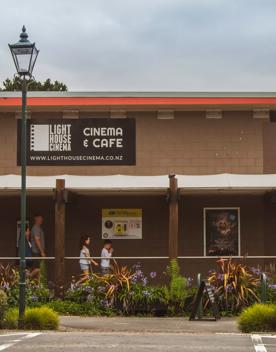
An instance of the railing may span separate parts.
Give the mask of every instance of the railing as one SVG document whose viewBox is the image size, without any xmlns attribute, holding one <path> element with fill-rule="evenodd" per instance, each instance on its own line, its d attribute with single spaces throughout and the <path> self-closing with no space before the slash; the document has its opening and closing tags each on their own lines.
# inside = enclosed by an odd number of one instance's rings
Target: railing
<svg viewBox="0 0 276 352">
<path fill-rule="evenodd" d="M 276 259 L 276 256 L 178 256 L 177 259 L 227 259 L 231 258 L 236 259 Z M 130 259 L 128 260 L 135 259 L 169 259 L 169 256 L 118 256 L 114 256 L 113 259 Z M 50 257 L 26 257 L 26 259 L 38 260 L 41 259 L 49 260 L 53 260 L 56 258 L 54 257 L 48 256 Z M 0 260 L 18 260 L 21 258 L 19 257 L 14 256 L 10 256 L 4 257 L 0 256 Z M 74 260 L 83 259 L 83 257 L 72 256 L 65 256 L 64 259 L 69 260 Z M 107 259 L 106 257 L 94 256 L 92 257 L 88 257 L 85 259 Z"/>
</svg>

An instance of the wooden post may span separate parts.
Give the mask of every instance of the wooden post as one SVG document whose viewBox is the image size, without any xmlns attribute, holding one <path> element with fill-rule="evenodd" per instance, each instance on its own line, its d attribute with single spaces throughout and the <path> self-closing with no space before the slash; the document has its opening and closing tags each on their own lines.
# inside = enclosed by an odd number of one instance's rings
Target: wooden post
<svg viewBox="0 0 276 352">
<path fill-rule="evenodd" d="M 56 297 L 63 297 L 64 284 L 65 268 L 64 264 L 65 250 L 65 202 L 64 197 L 65 183 L 65 179 L 57 179 L 56 182 L 55 212 L 55 273 L 55 293 Z"/>
<path fill-rule="evenodd" d="M 172 259 L 177 258 L 178 254 L 178 221 L 179 223 L 178 214 L 178 184 L 177 180 L 174 175 L 169 175 L 170 184 L 169 193 L 169 255 L 170 259 Z"/>
</svg>

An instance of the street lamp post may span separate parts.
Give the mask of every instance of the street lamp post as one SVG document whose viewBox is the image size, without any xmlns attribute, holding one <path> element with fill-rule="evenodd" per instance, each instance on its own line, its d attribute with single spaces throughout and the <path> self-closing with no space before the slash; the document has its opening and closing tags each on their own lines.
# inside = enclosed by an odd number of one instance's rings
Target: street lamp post
<svg viewBox="0 0 276 352">
<path fill-rule="evenodd" d="M 19 300 L 19 328 L 23 328 L 24 326 L 25 306 L 26 274 L 25 244 L 26 218 L 26 175 L 27 153 L 27 130 L 26 109 L 27 101 L 26 103 L 28 83 L 32 80 L 32 73 L 39 51 L 36 47 L 35 43 L 31 43 L 28 39 L 25 26 L 23 26 L 19 41 L 14 44 L 8 44 L 16 67 L 17 73 L 22 80 L 22 108 L 21 131 L 21 233 L 19 246 L 20 264 Z"/>
</svg>

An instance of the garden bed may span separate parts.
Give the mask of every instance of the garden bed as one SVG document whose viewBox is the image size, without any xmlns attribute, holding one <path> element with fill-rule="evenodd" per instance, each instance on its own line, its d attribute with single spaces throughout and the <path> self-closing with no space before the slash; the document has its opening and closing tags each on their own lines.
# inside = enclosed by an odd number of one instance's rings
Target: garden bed
<svg viewBox="0 0 276 352">
<path fill-rule="evenodd" d="M 177 261 L 173 259 L 166 270 L 162 285 L 157 283 L 156 272 L 151 272 L 147 277 L 143 272 L 141 266 L 137 264 L 130 268 L 124 266 L 120 267 L 115 261 L 113 272 L 102 276 L 95 274 L 84 283 L 78 286 L 73 279 L 64 293 L 63 299 L 55 299 L 52 292 L 47 286 L 46 276 L 43 269 L 40 280 L 33 280 L 28 276 L 26 284 L 26 299 L 27 307 L 37 307 L 46 306 L 61 315 L 102 316 L 170 316 L 189 316 L 196 291 L 192 284 L 192 280 L 181 275 Z M 220 311 L 222 316 L 237 316 L 246 308 L 260 302 L 261 298 L 261 272 L 259 268 L 249 268 L 245 264 L 237 263 L 231 259 L 217 261 L 217 268 L 209 272 L 208 281 L 215 293 Z M 2 321 L 6 311 L 18 306 L 18 273 L 16 269 L 9 266 L 5 267 L 0 266 L 0 321 Z M 271 302 L 276 301 L 272 279 L 267 289 L 267 300 Z M 208 297 L 204 296 L 203 301 L 204 312 L 206 316 L 210 315 Z M 6 295 L 6 300 L 1 306 L 1 292 Z"/>
</svg>

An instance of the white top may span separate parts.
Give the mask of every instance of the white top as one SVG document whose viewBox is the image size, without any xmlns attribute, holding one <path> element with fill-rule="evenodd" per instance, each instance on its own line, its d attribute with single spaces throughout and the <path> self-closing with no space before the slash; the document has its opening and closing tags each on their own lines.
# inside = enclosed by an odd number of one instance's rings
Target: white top
<svg viewBox="0 0 276 352">
<path fill-rule="evenodd" d="M 107 250 L 106 248 L 103 248 L 101 253 L 101 257 L 111 258 L 112 257 L 112 253 Z M 110 264 L 110 259 L 101 259 L 101 267 L 105 268 L 109 268 Z"/>
<path fill-rule="evenodd" d="M 88 259 L 83 259 L 89 257 L 90 257 L 90 253 L 88 248 L 84 246 L 81 250 L 80 253 L 81 260 L 80 258 L 79 263 L 81 264 L 88 265 L 90 264 L 90 260 Z"/>
</svg>

